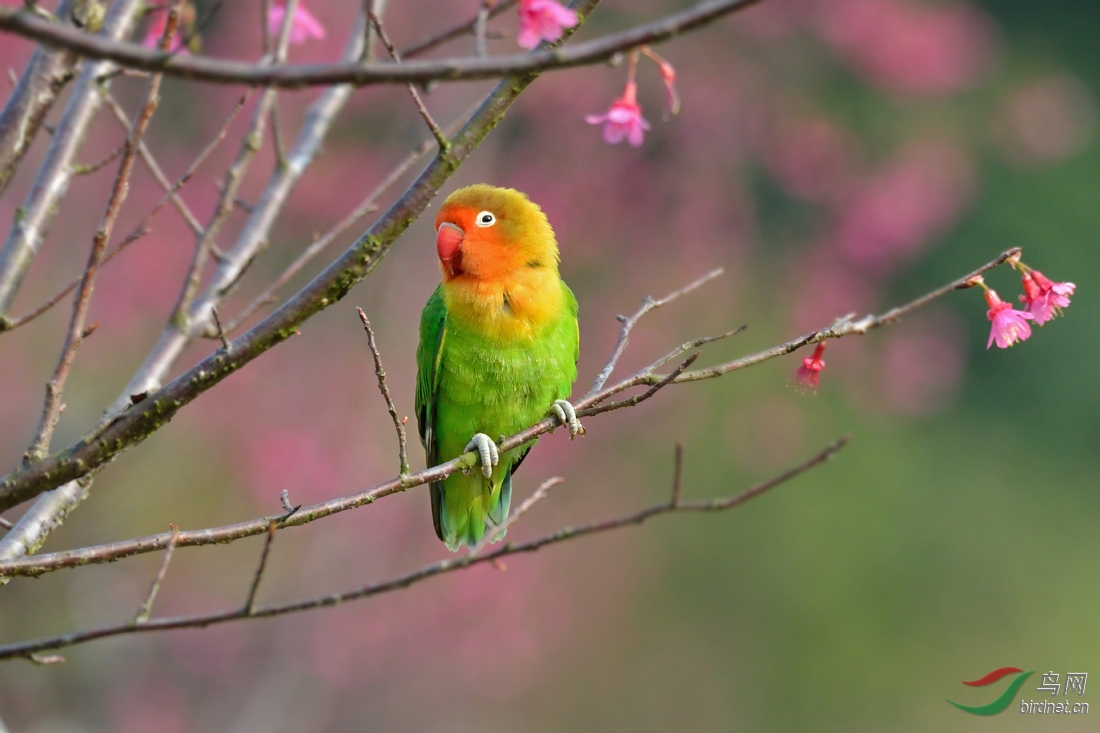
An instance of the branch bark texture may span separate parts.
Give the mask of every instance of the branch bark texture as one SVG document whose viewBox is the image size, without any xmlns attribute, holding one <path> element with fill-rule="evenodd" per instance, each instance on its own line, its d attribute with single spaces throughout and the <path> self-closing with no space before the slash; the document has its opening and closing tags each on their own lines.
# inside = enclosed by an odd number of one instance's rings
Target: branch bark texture
<svg viewBox="0 0 1100 733">
<path fill-rule="evenodd" d="M 105 78 L 117 66 L 109 61 L 98 61 L 84 66 L 49 148 L 47 155 L 23 204 L 18 211 L 0 253 L 0 318 L 7 313 L 56 214 L 76 168 L 78 154 L 82 147 L 92 120 L 102 104 L 101 85 L 110 83 Z M 65 26 L 36 18 L 40 22 L 52 27 L 63 28 L 82 37 L 110 41 L 128 36 L 132 29 L 134 20 L 142 4 L 141 0 L 116 0 L 106 18 L 103 36 L 93 36 L 70 26 Z M 1 8 L 0 15 L 12 9 Z"/>
<path fill-rule="evenodd" d="M 0 6 L 0 29 L 45 43 L 70 49 L 91 58 L 111 60 L 127 67 L 209 82 L 293 88 L 348 83 L 360 86 L 383 83 L 422 84 L 432 81 L 454 81 L 499 78 L 537 73 L 545 70 L 603 63 L 619 53 L 644 45 L 655 45 L 753 4 L 759 0 L 708 0 L 657 21 L 562 49 L 541 49 L 531 53 L 396 63 L 373 62 L 287 65 L 275 67 L 211 58 L 161 54 L 136 44 L 109 41 L 47 22 L 25 11 Z"/>
<path fill-rule="evenodd" d="M 23 157 L 32 144 L 46 117 L 64 86 L 74 76 L 78 57 L 68 49 L 39 46 L 34 52 L 16 87 L 0 112 L 0 196 L 4 192 L 12 179 Z M 57 9 L 56 14 L 61 22 L 68 23 L 77 0 L 62 0 Z"/>
</svg>

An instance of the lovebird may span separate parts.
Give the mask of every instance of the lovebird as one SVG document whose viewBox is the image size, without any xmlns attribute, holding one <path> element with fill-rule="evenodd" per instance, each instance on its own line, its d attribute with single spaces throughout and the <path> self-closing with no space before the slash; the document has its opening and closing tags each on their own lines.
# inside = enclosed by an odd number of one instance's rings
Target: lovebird
<svg viewBox="0 0 1100 733">
<path fill-rule="evenodd" d="M 509 514 L 514 474 L 534 442 L 500 454 L 495 441 L 526 428 L 552 413 L 569 431 L 571 439 L 585 433 L 568 398 L 576 377 L 579 352 L 578 303 L 559 273 L 559 252 L 554 233 L 542 209 L 517 190 L 476 184 L 456 191 L 443 202 L 435 221 L 442 280 L 422 311 L 417 361 L 416 416 L 429 467 L 471 451 L 479 453 L 480 470 L 455 473 L 429 486 L 435 532 L 451 551 L 476 546 L 486 532 L 503 523 Z"/>
</svg>

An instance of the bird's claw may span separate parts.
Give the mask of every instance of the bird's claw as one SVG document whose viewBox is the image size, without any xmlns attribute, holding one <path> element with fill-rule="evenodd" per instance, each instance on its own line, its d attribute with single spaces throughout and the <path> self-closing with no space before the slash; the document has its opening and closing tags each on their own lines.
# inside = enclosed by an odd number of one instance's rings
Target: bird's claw
<svg viewBox="0 0 1100 733">
<path fill-rule="evenodd" d="M 579 421 L 574 408 L 567 400 L 559 399 L 554 401 L 551 407 L 551 413 L 555 415 L 563 426 L 567 427 L 572 441 L 578 435 L 582 436 L 586 435 L 586 431 Z"/>
<path fill-rule="evenodd" d="M 499 453 L 496 444 L 485 433 L 476 433 L 464 449 L 464 452 L 476 451 L 479 455 L 482 474 L 486 478 L 491 478 L 494 466 L 498 465 L 499 459 Z"/>
</svg>

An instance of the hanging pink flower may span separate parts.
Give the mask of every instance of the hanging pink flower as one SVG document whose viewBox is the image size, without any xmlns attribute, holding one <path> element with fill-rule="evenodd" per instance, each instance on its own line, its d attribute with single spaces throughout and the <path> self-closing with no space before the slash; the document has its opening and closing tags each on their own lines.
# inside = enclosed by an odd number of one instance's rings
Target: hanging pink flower
<svg viewBox="0 0 1100 733">
<path fill-rule="evenodd" d="M 1036 324 L 1041 325 L 1046 322 L 1061 314 L 1061 310 L 1070 305 L 1070 297 L 1075 291 L 1075 284 L 1068 282 L 1056 283 L 1051 281 L 1036 270 L 1027 270 L 1023 276 L 1024 295 L 1020 296 L 1020 300 L 1025 303 L 1029 312 L 1033 315 Z"/>
<path fill-rule="evenodd" d="M 323 40 L 327 34 L 324 27 L 305 7 L 303 3 L 298 3 L 291 23 L 290 38 L 290 43 L 297 45 L 303 44 L 312 39 Z M 286 11 L 285 3 L 276 3 L 270 8 L 268 16 L 268 24 L 269 32 L 272 38 L 277 38 L 282 26 Z"/>
<path fill-rule="evenodd" d="M 653 51 L 647 45 L 640 49 L 643 54 L 652 60 L 658 65 L 666 93 L 667 112 L 672 115 L 678 114 L 680 107 L 680 99 L 675 85 L 677 76 L 675 69 L 671 63 Z"/>
<path fill-rule="evenodd" d="M 616 144 L 626 138 L 631 146 L 638 147 L 643 143 L 645 131 L 651 127 L 642 115 L 641 109 L 636 100 L 637 87 L 635 82 L 629 80 L 622 96 L 614 100 L 608 112 L 602 115 L 586 115 L 585 119 L 588 124 L 604 124 L 603 137 L 608 144 Z"/>
<path fill-rule="evenodd" d="M 518 43 L 523 48 L 532 49 L 542 41 L 554 42 L 560 40 L 565 29 L 577 26 L 578 18 L 575 12 L 564 7 L 554 0 L 520 0 L 519 8 L 520 24 Z"/>
<path fill-rule="evenodd" d="M 825 341 L 818 343 L 812 355 L 802 360 L 802 366 L 798 367 L 790 376 L 790 382 L 802 391 L 816 391 L 819 385 L 819 374 L 825 367 L 825 362 L 822 357 L 825 349 Z"/>
<path fill-rule="evenodd" d="M 1017 342 L 1025 340 L 1031 336 L 1031 329 L 1027 321 L 1036 319 L 1031 313 L 1013 309 L 1010 303 L 1003 302 L 995 291 L 986 287 L 985 296 L 989 309 L 986 315 L 992 324 L 991 331 L 987 344 L 987 350 L 995 341 L 999 348 L 1008 348 Z"/>
</svg>

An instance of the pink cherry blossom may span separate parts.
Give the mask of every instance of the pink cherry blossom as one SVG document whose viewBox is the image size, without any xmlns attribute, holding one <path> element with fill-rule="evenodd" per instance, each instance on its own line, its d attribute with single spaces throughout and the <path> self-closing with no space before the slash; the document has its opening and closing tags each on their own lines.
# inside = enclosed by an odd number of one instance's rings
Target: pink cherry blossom
<svg viewBox="0 0 1100 733">
<path fill-rule="evenodd" d="M 791 374 L 790 381 L 802 391 L 816 391 L 819 384 L 819 374 L 825 367 L 825 362 L 822 357 L 825 349 L 825 342 L 819 342 L 812 355 L 802 360 L 802 365 Z"/>
<path fill-rule="evenodd" d="M 554 42 L 560 40 L 566 28 L 574 27 L 579 22 L 575 12 L 564 7 L 554 0 L 520 0 L 519 8 L 520 24 L 518 43 L 523 48 L 532 49 L 542 41 Z"/>
<path fill-rule="evenodd" d="M 643 143 L 645 131 L 651 127 L 642 115 L 641 109 L 636 100 L 637 87 L 635 82 L 629 80 L 621 97 L 614 100 L 608 112 L 602 115 L 586 115 L 585 120 L 590 124 L 604 124 L 603 137 L 608 144 L 616 144 L 626 138 L 631 146 L 638 147 Z"/>
<path fill-rule="evenodd" d="M 991 331 L 987 345 L 987 349 L 991 347 L 995 340 L 999 348 L 1008 348 L 1017 342 L 1025 340 L 1031 336 L 1031 329 L 1027 321 L 1035 318 L 1031 313 L 1013 309 L 1010 303 L 1003 302 L 994 290 L 986 288 L 985 297 L 989 307 L 987 315 L 992 324 Z"/>
<path fill-rule="evenodd" d="M 1046 322 L 1061 314 L 1061 309 L 1070 306 L 1070 297 L 1075 291 L 1075 284 L 1068 282 L 1056 283 L 1051 281 L 1036 270 L 1029 270 L 1023 276 L 1024 295 L 1020 296 L 1020 300 L 1025 303 L 1030 314 L 1034 316 L 1035 323 L 1041 325 Z"/>
<path fill-rule="evenodd" d="M 305 8 L 304 4 L 300 3 L 296 6 L 291 25 L 289 43 L 300 45 L 305 43 L 312 38 L 318 40 L 325 39 L 326 31 L 323 25 Z M 278 37 L 285 16 L 286 8 L 285 3 L 275 3 L 270 9 L 268 16 L 268 24 L 269 32 L 272 38 Z"/>
</svg>

